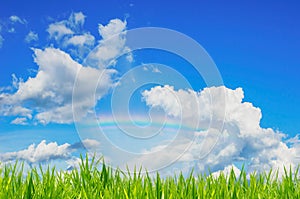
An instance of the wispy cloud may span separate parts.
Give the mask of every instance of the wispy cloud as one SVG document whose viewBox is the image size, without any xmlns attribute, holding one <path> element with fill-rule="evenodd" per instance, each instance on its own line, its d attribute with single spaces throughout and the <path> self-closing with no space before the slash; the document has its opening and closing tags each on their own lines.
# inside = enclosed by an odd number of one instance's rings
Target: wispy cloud
<svg viewBox="0 0 300 199">
<path fill-rule="evenodd" d="M 4 39 L 0 34 L 0 48 L 2 48 L 4 40 Z M 1 34 L 1 30 L 0 32 Z"/>
<path fill-rule="evenodd" d="M 23 19 L 18 16 L 14 15 L 13 15 L 9 17 L 9 20 L 13 23 L 27 24 L 27 23 L 26 19 Z"/>
<path fill-rule="evenodd" d="M 18 117 L 12 121 L 11 124 L 22 125 L 27 125 L 28 123 L 27 122 L 27 118 L 23 117 Z"/>
<path fill-rule="evenodd" d="M 143 66 L 143 70 L 146 71 L 150 71 L 154 73 L 162 73 L 159 69 L 158 67 L 153 64 L 146 64 Z"/>
<path fill-rule="evenodd" d="M 63 36 L 67 35 L 71 35 L 75 33 L 71 30 L 71 29 L 67 27 L 65 23 L 61 22 L 56 22 L 58 23 L 50 24 L 47 30 L 51 38 L 54 38 L 56 40 L 60 40 Z"/>
<path fill-rule="evenodd" d="M 25 40 L 25 42 L 28 43 L 34 42 L 38 41 L 39 38 L 37 33 L 36 33 L 32 31 L 31 31 L 26 35 Z"/>
<path fill-rule="evenodd" d="M 69 37 L 73 35 L 74 34 L 78 34 L 82 32 L 81 28 L 84 24 L 85 20 L 85 15 L 81 12 L 77 12 L 79 13 L 71 13 L 70 17 L 68 19 L 60 21 L 50 24 L 47 30 L 47 31 L 49 34 L 50 38 L 54 38 L 56 41 L 60 42 L 64 42 L 64 37 Z"/>
<path fill-rule="evenodd" d="M 6 33 L 16 33 L 16 25 L 19 24 L 23 25 L 23 26 L 28 24 L 27 20 L 18 16 L 14 15 L 11 16 L 3 20 L 1 18 L 0 29 L 0 48 L 2 48 L 4 41 L 5 40 L 3 35 Z"/>
</svg>

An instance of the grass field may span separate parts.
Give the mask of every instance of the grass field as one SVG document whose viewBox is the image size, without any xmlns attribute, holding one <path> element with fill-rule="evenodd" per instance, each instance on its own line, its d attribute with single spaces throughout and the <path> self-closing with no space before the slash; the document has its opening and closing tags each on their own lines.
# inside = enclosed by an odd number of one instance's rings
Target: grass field
<svg viewBox="0 0 300 199">
<path fill-rule="evenodd" d="M 147 174 L 142 175 L 141 172 L 129 173 L 125 173 L 120 170 L 114 170 L 104 164 L 100 167 L 95 166 L 102 160 L 96 161 L 93 158 L 91 162 L 86 158 L 82 158 L 81 167 L 68 172 L 56 171 L 55 168 L 45 170 L 38 168 L 34 168 L 27 172 L 23 170 L 22 164 L 15 164 L 11 166 L 3 166 L 0 169 L 0 198 L 11 198 L 15 199 L 20 198 L 62 198 L 66 199 L 71 198 L 134 198 L 138 199 L 143 198 L 248 198 L 300 198 L 300 183 L 298 175 L 298 170 L 294 174 L 286 169 L 285 175 L 279 181 L 279 176 L 272 172 L 257 175 L 253 174 L 247 179 L 246 173 L 242 170 L 240 176 L 235 176 L 234 172 L 227 176 L 222 174 L 217 177 L 192 174 L 185 178 L 183 175 L 161 178 L 158 173 L 153 177 Z"/>
</svg>

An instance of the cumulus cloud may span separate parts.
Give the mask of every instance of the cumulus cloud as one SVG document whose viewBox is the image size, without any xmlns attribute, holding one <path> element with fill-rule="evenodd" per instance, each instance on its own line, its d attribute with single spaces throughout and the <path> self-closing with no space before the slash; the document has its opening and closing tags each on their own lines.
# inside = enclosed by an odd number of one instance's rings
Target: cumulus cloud
<svg viewBox="0 0 300 199">
<path fill-rule="evenodd" d="M 280 174 L 283 174 L 283 167 L 291 165 L 294 169 L 300 162 L 298 157 L 299 151 L 299 145 L 288 146 L 288 143 L 284 141 L 285 135 L 270 128 L 261 128 L 260 123 L 262 116 L 261 110 L 249 102 L 244 102 L 244 93 L 241 88 L 231 89 L 224 87 L 216 87 L 206 88 L 199 92 L 191 90 L 175 90 L 173 86 L 157 86 L 143 92 L 144 99 L 147 105 L 154 108 L 161 108 L 169 115 L 173 117 L 182 117 L 185 124 L 190 125 L 190 121 L 194 116 L 199 119 L 197 123 L 200 130 L 194 132 L 195 140 L 188 150 L 178 161 L 191 168 L 194 167 L 200 172 L 215 171 L 227 169 L 235 163 L 246 163 L 248 172 L 259 171 L 264 171 L 272 169 L 279 169 Z M 186 145 L 175 143 L 173 147 L 174 152 L 184 151 Z M 170 151 L 161 150 L 162 156 L 169 154 L 168 158 L 174 158 L 178 157 L 178 153 L 170 153 Z M 220 94 L 225 92 L 225 115 L 218 111 L 224 104 Z M 221 129 L 209 125 L 210 123 L 223 121 L 223 128 Z M 191 139 L 182 139 L 182 142 L 191 142 Z M 156 164 L 152 160 L 151 165 Z M 296 137 L 292 142 L 295 143 Z"/>
<path fill-rule="evenodd" d="M 78 13 L 72 13 L 69 19 L 71 22 L 72 20 L 74 24 L 77 25 L 83 26 L 83 25 L 85 21 L 86 16 L 81 12 L 76 12 Z"/>
<path fill-rule="evenodd" d="M 38 34 L 32 31 L 31 31 L 26 35 L 25 40 L 26 43 L 34 42 L 38 41 L 39 37 L 38 39 Z"/>
<path fill-rule="evenodd" d="M 113 77 L 116 71 L 105 67 L 96 67 L 88 61 L 82 65 L 76 60 L 71 57 L 69 53 L 60 49 L 52 47 L 48 47 L 44 49 L 32 49 L 34 53 L 34 61 L 38 66 L 38 70 L 34 77 L 30 77 L 25 81 L 13 76 L 13 87 L 16 91 L 13 93 L 0 92 L 0 114 L 4 116 L 12 116 L 23 117 L 23 119 L 18 119 L 13 122 L 15 124 L 21 124 L 21 120 L 25 121 L 24 117 L 29 122 L 45 124 L 52 123 L 70 123 L 74 122 L 73 113 L 76 120 L 80 120 L 88 115 L 89 111 L 94 108 L 97 103 L 115 84 Z M 126 23 L 116 19 L 109 22 L 106 26 L 101 25 L 101 31 L 103 35 L 103 39 L 99 41 L 100 45 L 92 56 L 94 60 L 97 60 L 98 65 L 104 66 L 108 63 L 113 61 L 121 52 L 128 50 L 125 45 L 125 40 L 123 33 L 126 27 Z M 72 13 L 68 20 L 64 20 L 50 25 L 48 29 L 49 34 L 57 39 L 64 37 L 67 35 L 72 35 L 77 28 L 83 25 L 85 17 L 82 13 Z M 84 33 L 80 35 L 69 36 L 64 45 L 73 45 L 77 54 L 84 54 L 86 49 L 83 47 L 92 47 L 95 41 L 94 37 L 88 33 Z M 37 37 L 32 31 L 27 35 L 29 41 Z M 108 40 L 110 34 L 117 35 L 115 40 Z M 102 81 L 98 81 L 100 76 Z M 19 109 L 18 112 L 13 109 Z"/>
<path fill-rule="evenodd" d="M 113 19 L 106 25 L 99 24 L 99 34 L 101 35 L 102 39 L 103 40 L 99 41 L 99 45 L 91 52 L 86 60 L 86 63 L 95 67 L 100 68 L 107 67 L 110 65 L 114 65 L 115 61 L 115 58 L 119 56 L 124 53 L 129 52 L 129 49 L 125 46 L 126 40 L 125 36 L 126 34 L 125 32 L 127 23 L 126 21 L 122 21 L 119 19 Z M 129 61 L 133 61 L 132 55 L 131 57 L 129 53 L 127 60 Z"/>
<path fill-rule="evenodd" d="M 10 161 L 18 159 L 19 160 L 23 160 L 31 164 L 32 163 L 40 163 L 51 160 L 56 159 L 65 159 L 70 156 L 70 153 L 68 149 L 70 145 L 70 144 L 66 143 L 62 145 L 59 145 L 55 142 L 50 142 L 48 145 L 45 140 L 42 140 L 38 145 L 32 144 L 26 149 L 15 152 L 9 152 L 0 154 L 0 160 L 4 162 Z"/>
<path fill-rule="evenodd" d="M 61 42 L 61 38 L 62 40 L 66 35 L 67 39 L 70 35 L 71 36 L 76 33 L 78 34 L 81 30 L 81 28 L 84 24 L 85 20 L 85 15 L 81 12 L 77 12 L 79 13 L 71 13 L 70 17 L 68 19 L 57 22 L 50 24 L 47 30 L 50 36 L 50 38 L 54 38 L 57 41 Z"/>
<path fill-rule="evenodd" d="M 80 60 L 84 60 L 84 59 L 95 45 L 95 37 L 88 32 L 82 34 L 71 36 L 73 37 L 66 38 L 64 42 L 63 43 L 63 48 L 66 48 L 70 53 L 72 55 Z"/>
<path fill-rule="evenodd" d="M 94 35 L 93 37 L 90 33 L 86 33 L 82 35 L 76 35 L 67 40 L 66 43 L 68 45 L 79 46 L 83 46 L 85 45 L 89 46 L 93 46 L 95 42 L 95 40 Z"/>
<path fill-rule="evenodd" d="M 68 35 L 72 35 L 74 32 L 69 28 L 68 28 L 64 22 L 59 22 L 51 24 L 50 24 L 47 30 L 48 34 L 49 32 L 50 38 L 54 38 L 56 40 L 60 40 L 63 36 Z"/>
<path fill-rule="evenodd" d="M 75 152 L 80 149 L 84 149 L 87 148 L 91 149 L 95 149 L 100 146 L 98 141 L 90 139 L 86 139 L 81 142 L 86 147 L 84 148 L 83 148 L 76 143 L 74 144 L 64 143 L 66 144 L 59 145 L 55 142 L 51 142 L 47 143 L 46 140 L 42 140 L 39 144 L 33 144 L 29 145 L 27 149 L 25 149 L 18 151 L 12 152 L 0 153 L 0 161 L 5 163 L 8 162 L 17 160 L 21 160 L 26 162 L 31 165 L 32 164 L 37 163 L 37 164 L 46 162 L 59 159 L 64 160 L 68 163 L 75 159 L 79 160 L 73 156 L 72 155 L 73 152 Z"/>
<path fill-rule="evenodd" d="M 124 29 L 125 30 L 127 23 L 126 21 L 122 21 L 118 19 L 113 19 L 112 21 L 111 19 L 109 24 L 105 26 L 101 24 L 99 24 L 99 34 L 102 36 L 103 40 L 106 40 L 117 34 L 121 33 Z"/>
<path fill-rule="evenodd" d="M 50 24 L 47 30 L 50 37 L 56 41 L 56 45 L 60 48 L 64 50 L 74 56 L 77 60 L 84 61 L 89 65 L 95 67 L 101 67 L 106 66 L 110 63 L 114 63 L 116 57 L 124 52 L 129 52 L 128 48 L 125 47 L 125 37 L 126 21 L 122 21 L 118 19 L 113 19 L 107 25 L 100 24 L 98 29 L 100 36 L 103 38 L 97 42 L 100 44 L 94 49 L 96 41 L 95 37 L 88 32 L 83 30 L 83 26 L 85 21 L 85 15 L 81 12 L 76 13 L 72 13 L 68 19 L 60 21 Z M 126 58 L 129 62 L 133 61 L 133 56 L 129 53 Z M 89 52 L 90 53 L 87 59 L 85 59 Z M 91 54 L 90 52 L 93 50 Z"/>
<path fill-rule="evenodd" d="M 295 168 L 299 162 L 300 146 L 299 137 L 284 141 L 285 135 L 270 128 L 261 127 L 260 122 L 262 115 L 261 110 L 249 102 L 244 102 L 244 93 L 242 88 L 232 89 L 224 87 L 212 87 L 198 91 L 181 89 L 177 90 L 171 85 L 157 86 L 143 92 L 143 99 L 150 108 L 158 108 L 164 110 L 169 117 L 182 119 L 184 125 L 194 127 L 194 131 L 181 136 L 167 151 L 168 144 L 164 143 L 144 152 L 156 154 L 151 157 L 145 155 L 135 159 L 131 163 L 142 163 L 149 169 L 154 169 L 163 162 L 167 163 L 178 159 L 175 169 L 190 171 L 194 166 L 196 171 L 203 172 L 210 170 L 215 171 L 218 176 L 220 169 L 227 173 L 232 166 L 237 170 L 234 163 L 246 162 L 248 171 L 274 169 L 279 168 L 282 172 L 282 167 L 290 165 Z M 22 125 L 33 123 L 70 123 L 74 121 L 84 119 L 102 98 L 116 83 L 113 75 L 118 72 L 108 67 L 115 64 L 117 56 L 130 51 L 125 45 L 126 41 L 126 30 L 127 22 L 119 19 L 112 19 L 107 25 L 99 24 L 98 31 L 102 39 L 98 41 L 99 45 L 95 48 L 83 62 L 79 62 L 76 58 L 81 58 L 91 50 L 97 41 L 94 36 L 82 29 L 86 17 L 82 12 L 72 13 L 68 19 L 50 24 L 47 30 L 50 37 L 57 42 L 58 47 L 47 47 L 43 49 L 33 49 L 34 61 L 38 67 L 37 73 L 25 81 L 14 76 L 10 92 L 0 92 L 0 115 L 14 118 L 10 123 Z M 18 158 L 33 163 L 58 158 L 69 158 L 72 152 L 81 149 L 97 149 L 101 144 L 95 140 L 84 140 L 80 143 L 59 145 L 43 141 L 37 145 L 31 145 L 27 149 L 16 152 L 1 154 L 0 159 L 7 161 Z M 31 30 L 25 38 L 26 42 L 38 41 L 38 35 Z M 27 21 L 15 16 L 10 16 L 10 22 L 25 24 Z M 143 69 L 160 73 L 158 69 L 149 65 Z M 127 57 L 127 61 L 133 61 L 133 56 L 129 53 Z M 0 49 L 4 40 L 0 34 Z M 79 159 L 71 159 L 76 163 Z M 71 55 L 76 55 L 74 59 Z"/>
<path fill-rule="evenodd" d="M 107 91 L 112 85 L 111 75 L 114 71 L 107 69 L 96 69 L 88 67 L 84 67 L 75 61 L 66 53 L 58 49 L 52 48 L 47 48 L 44 50 L 34 49 L 34 59 L 39 67 L 39 69 L 35 77 L 31 78 L 24 82 L 19 82 L 17 91 L 15 93 L 11 94 L 4 93 L 0 94 L 0 105 L 2 104 L 3 110 L 7 110 L 3 114 L 7 114 L 19 116 L 21 114 L 31 119 L 30 112 L 35 111 L 36 113 L 33 119 L 40 123 L 46 124 L 50 122 L 59 123 L 69 123 L 73 122 L 73 116 L 72 107 L 80 107 L 80 111 L 77 112 L 77 116 L 84 117 L 91 108 L 95 106 L 97 100 L 99 100 Z M 76 77 L 77 77 L 77 91 L 79 92 L 72 101 L 73 90 Z M 18 112 L 14 111 L 13 112 L 11 107 L 18 107 Z M 101 74 L 103 76 L 102 81 L 98 83 L 98 79 Z"/>
</svg>

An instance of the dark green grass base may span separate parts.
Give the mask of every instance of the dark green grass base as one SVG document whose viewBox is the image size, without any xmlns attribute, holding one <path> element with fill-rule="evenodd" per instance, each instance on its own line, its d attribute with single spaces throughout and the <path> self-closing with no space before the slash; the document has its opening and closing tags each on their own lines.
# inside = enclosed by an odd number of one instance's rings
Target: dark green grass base
<svg viewBox="0 0 300 199">
<path fill-rule="evenodd" d="M 65 199 L 72 198 L 134 198 L 138 199 L 145 198 L 248 198 L 300 198 L 300 183 L 298 177 L 298 170 L 293 174 L 289 171 L 285 170 L 285 175 L 279 180 L 278 176 L 275 172 L 271 172 L 257 175 L 253 174 L 247 179 L 246 173 L 242 170 L 240 176 L 235 176 L 234 172 L 227 176 L 222 174 L 218 177 L 199 175 L 191 175 L 185 179 L 182 175 L 176 176 L 172 176 L 162 179 L 157 172 L 156 177 L 151 177 L 147 173 L 143 175 L 139 172 L 131 173 L 125 173 L 120 170 L 115 170 L 102 164 L 101 169 L 96 166 L 100 161 L 96 162 L 94 158 L 90 162 L 87 158 L 83 158 L 79 169 L 75 169 L 69 172 L 60 172 L 50 168 L 44 171 L 40 168 L 34 168 L 25 173 L 19 163 L 12 166 L 3 166 L 0 170 L 0 199 L 6 199 L 11 198 L 15 199 L 22 198 L 52 198 L 56 199 L 61 198 Z"/>
</svg>

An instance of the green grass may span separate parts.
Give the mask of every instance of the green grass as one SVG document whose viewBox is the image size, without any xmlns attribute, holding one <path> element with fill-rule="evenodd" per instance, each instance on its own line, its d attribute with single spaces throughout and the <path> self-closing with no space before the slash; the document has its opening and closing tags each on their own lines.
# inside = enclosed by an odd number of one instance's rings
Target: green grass
<svg viewBox="0 0 300 199">
<path fill-rule="evenodd" d="M 100 170 L 97 166 L 101 160 L 97 161 L 93 157 L 92 161 L 88 161 L 88 158 L 82 158 L 82 162 L 80 168 L 67 172 L 58 171 L 54 168 L 49 168 L 44 171 L 41 167 L 32 169 L 25 173 L 22 164 L 16 164 L 9 166 L 3 166 L 0 170 L 0 198 L 12 198 L 16 199 L 21 198 L 61 198 L 65 199 L 72 198 L 134 198 L 138 199 L 143 198 L 156 198 L 160 199 L 164 198 L 248 198 L 300 198 L 300 182 L 298 177 L 298 170 L 293 175 L 291 171 L 285 170 L 285 174 L 280 181 L 277 174 L 273 172 L 258 175 L 254 174 L 250 174 L 250 179 L 247 179 L 245 171 L 242 170 L 240 176 L 235 176 L 234 172 L 227 176 L 222 174 L 218 177 L 200 175 L 196 175 L 191 174 L 186 178 L 182 175 L 163 178 L 157 173 L 155 177 L 151 177 L 148 173 L 142 175 L 141 170 L 133 173 L 123 172 L 120 170 L 114 170 L 104 164 Z"/>
</svg>

